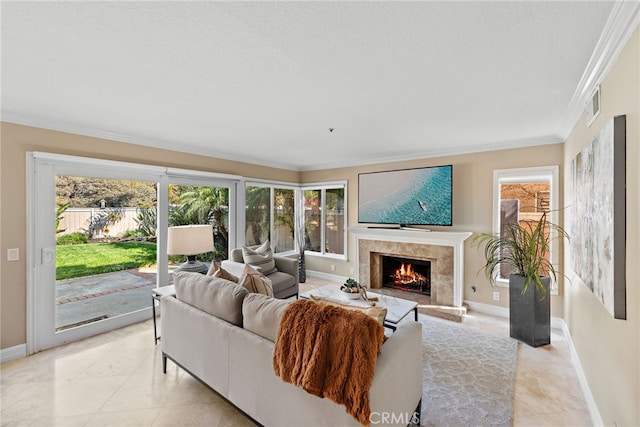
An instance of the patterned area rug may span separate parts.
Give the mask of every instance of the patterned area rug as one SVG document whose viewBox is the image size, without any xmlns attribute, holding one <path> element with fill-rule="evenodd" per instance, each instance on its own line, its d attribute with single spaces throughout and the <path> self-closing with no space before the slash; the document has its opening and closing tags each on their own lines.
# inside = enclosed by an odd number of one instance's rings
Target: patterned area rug
<svg viewBox="0 0 640 427">
<path fill-rule="evenodd" d="M 453 322 L 420 314 L 419 319 L 423 326 L 422 334 L 423 348 L 423 393 L 421 426 L 511 426 L 513 422 L 513 406 L 515 382 L 517 343 L 514 339 L 485 334 L 467 329 Z"/>
</svg>

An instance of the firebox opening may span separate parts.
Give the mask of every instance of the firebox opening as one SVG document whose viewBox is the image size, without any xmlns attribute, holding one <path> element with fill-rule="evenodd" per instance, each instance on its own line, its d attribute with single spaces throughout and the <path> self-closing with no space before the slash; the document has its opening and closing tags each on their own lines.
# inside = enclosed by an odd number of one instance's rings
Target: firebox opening
<svg viewBox="0 0 640 427">
<path fill-rule="evenodd" d="M 382 286 L 390 288 L 418 293 L 431 296 L 431 262 L 427 260 L 420 260 L 389 256 L 382 256 Z"/>
</svg>

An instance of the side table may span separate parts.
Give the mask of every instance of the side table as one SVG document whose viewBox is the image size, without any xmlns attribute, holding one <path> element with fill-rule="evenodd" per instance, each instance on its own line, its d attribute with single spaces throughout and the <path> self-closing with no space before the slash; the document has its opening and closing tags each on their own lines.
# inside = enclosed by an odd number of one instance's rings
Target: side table
<svg viewBox="0 0 640 427">
<path fill-rule="evenodd" d="M 171 296 L 175 297 L 176 293 L 174 284 L 168 286 L 157 287 L 152 289 L 152 312 L 154 327 L 154 344 L 158 344 L 157 343 L 160 339 L 157 333 L 156 316 L 156 301 L 159 302 L 163 296 Z"/>
</svg>

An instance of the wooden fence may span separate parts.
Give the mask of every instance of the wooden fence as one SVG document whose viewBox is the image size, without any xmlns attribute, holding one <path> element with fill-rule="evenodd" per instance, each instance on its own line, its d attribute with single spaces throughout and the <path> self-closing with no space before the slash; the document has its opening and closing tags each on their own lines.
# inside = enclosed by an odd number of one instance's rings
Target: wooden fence
<svg viewBox="0 0 640 427">
<path fill-rule="evenodd" d="M 64 211 L 58 229 L 65 230 L 57 234 L 58 236 L 77 232 L 86 232 L 93 217 L 106 212 L 106 210 L 98 208 L 69 208 Z M 109 232 L 107 233 L 97 232 L 94 236 L 94 238 L 106 237 L 105 234 L 111 237 L 120 237 L 127 231 L 132 230 L 136 230 L 138 226 L 134 219 L 137 217 L 137 208 L 127 207 L 122 209 L 123 216 L 121 220 L 108 226 Z"/>
</svg>

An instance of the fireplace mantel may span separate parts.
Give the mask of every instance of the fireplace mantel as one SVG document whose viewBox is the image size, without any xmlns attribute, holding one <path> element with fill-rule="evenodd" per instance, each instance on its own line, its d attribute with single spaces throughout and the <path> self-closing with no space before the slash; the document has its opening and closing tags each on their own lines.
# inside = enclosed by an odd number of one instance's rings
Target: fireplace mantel
<svg viewBox="0 0 640 427">
<path fill-rule="evenodd" d="M 362 282 L 361 259 L 365 258 L 364 262 L 368 259 L 367 254 L 360 254 L 361 247 L 370 246 L 364 241 L 395 242 L 435 246 L 447 246 L 453 248 L 453 257 L 447 261 L 454 264 L 449 269 L 452 273 L 449 287 L 454 287 L 446 292 L 441 292 L 441 297 L 445 299 L 436 302 L 455 307 L 461 307 L 463 301 L 464 257 L 464 241 L 471 236 L 472 232 L 444 232 L 413 229 L 372 228 L 362 227 L 349 227 L 348 231 L 354 234 L 356 238 L 356 268 L 357 274 L 355 279 Z"/>
<path fill-rule="evenodd" d="M 354 234 L 358 238 L 413 243 L 419 243 L 450 246 L 462 245 L 465 240 L 473 234 L 470 232 L 446 232 L 422 230 L 416 228 L 412 229 L 402 228 L 379 228 L 357 227 L 349 227 L 348 231 Z"/>
</svg>

